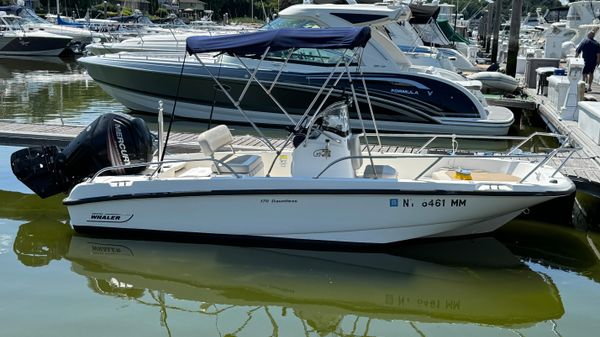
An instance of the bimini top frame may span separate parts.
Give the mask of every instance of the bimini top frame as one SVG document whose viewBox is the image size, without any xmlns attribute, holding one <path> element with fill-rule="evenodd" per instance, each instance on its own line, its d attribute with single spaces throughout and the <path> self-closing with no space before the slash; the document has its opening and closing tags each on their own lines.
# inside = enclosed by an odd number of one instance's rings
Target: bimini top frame
<svg viewBox="0 0 600 337">
<path fill-rule="evenodd" d="M 288 28 L 284 29 L 262 31 L 244 34 L 217 36 L 197 36 L 186 38 L 186 49 L 189 54 L 193 55 L 244 118 L 248 121 L 261 137 L 264 143 L 271 149 L 277 152 L 267 174 L 268 177 L 278 156 L 292 139 L 294 134 L 290 134 L 280 150 L 276 149 L 244 111 L 241 107 L 241 103 L 252 82 L 256 83 L 280 109 L 295 127 L 294 132 L 299 131 L 313 108 L 337 72 L 340 72 L 322 99 L 308 124 L 314 121 L 337 84 L 345 75 L 350 85 L 352 96 L 362 128 L 363 134 L 365 130 L 349 65 L 356 63 L 361 78 L 360 61 L 363 50 L 371 36 L 370 27 L 349 27 L 347 28 L 303 29 Z M 331 49 L 344 50 L 331 72 L 299 120 L 295 121 L 285 109 L 271 93 L 279 78 L 293 54 L 298 48 Z M 232 97 L 197 54 L 210 52 L 226 53 L 234 56 L 249 74 L 248 80 L 237 100 Z M 274 79 L 268 88 L 255 77 L 261 64 L 270 52 L 283 51 L 290 50 Z M 247 57 L 260 58 L 252 71 L 240 57 Z M 370 100 L 363 77 L 361 83 L 370 106 Z M 373 123 L 375 123 L 372 107 L 369 106 Z M 347 55 L 348 51 L 352 51 L 351 55 Z"/>
<path fill-rule="evenodd" d="M 208 36 L 198 36 L 188 37 L 186 41 L 186 50 L 190 55 L 200 53 L 218 52 L 241 56 L 248 56 L 252 55 L 259 56 L 268 51 L 272 52 L 291 49 L 302 48 L 333 49 L 352 49 L 365 46 L 370 38 L 370 29 L 366 27 L 351 27 L 347 28 L 335 28 L 319 29 L 305 28 L 301 29 L 291 28 L 261 31 L 243 34 L 218 36 L 214 37 Z"/>
</svg>

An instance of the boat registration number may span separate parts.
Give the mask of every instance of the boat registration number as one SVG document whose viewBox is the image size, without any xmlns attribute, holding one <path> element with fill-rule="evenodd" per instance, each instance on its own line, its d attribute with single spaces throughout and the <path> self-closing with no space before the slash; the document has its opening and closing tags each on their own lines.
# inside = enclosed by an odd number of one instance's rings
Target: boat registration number
<svg viewBox="0 0 600 337">
<path fill-rule="evenodd" d="M 428 199 L 414 200 L 410 198 L 399 199 L 393 198 L 389 200 L 389 207 L 401 207 L 406 208 L 417 207 L 428 208 L 451 207 L 467 207 L 467 199 L 454 198 L 446 200 L 447 199 Z"/>
</svg>

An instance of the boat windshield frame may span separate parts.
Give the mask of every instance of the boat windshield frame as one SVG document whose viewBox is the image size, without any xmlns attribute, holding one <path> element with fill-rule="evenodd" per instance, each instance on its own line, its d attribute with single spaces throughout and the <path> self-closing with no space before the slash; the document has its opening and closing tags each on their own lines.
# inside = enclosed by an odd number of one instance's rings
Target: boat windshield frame
<svg viewBox="0 0 600 337">
<path fill-rule="evenodd" d="M 3 16 L 0 16 L 0 26 L 6 27 L 11 31 L 24 31 L 23 25 L 25 25 L 29 23 L 29 21 L 19 16 L 11 15 L 7 15 Z"/>
</svg>

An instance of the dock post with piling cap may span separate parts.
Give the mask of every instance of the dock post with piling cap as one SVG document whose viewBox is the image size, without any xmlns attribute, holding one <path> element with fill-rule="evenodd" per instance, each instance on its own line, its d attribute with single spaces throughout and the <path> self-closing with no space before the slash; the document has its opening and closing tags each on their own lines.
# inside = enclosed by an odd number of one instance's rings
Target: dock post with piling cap
<svg viewBox="0 0 600 337">
<path fill-rule="evenodd" d="M 584 65 L 583 59 L 579 58 L 568 58 L 567 63 L 567 74 L 569 81 L 569 86 L 564 103 L 560 110 L 560 118 L 567 120 L 577 120 L 578 116 L 577 114 L 578 100 L 579 97 L 578 92 L 579 82 L 581 78 Z"/>
</svg>

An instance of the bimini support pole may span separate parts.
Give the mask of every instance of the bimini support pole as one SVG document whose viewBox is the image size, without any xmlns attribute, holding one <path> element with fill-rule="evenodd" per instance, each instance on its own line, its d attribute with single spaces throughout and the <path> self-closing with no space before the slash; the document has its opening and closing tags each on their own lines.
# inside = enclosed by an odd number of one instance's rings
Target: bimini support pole
<svg viewBox="0 0 600 337">
<path fill-rule="evenodd" d="M 205 64 L 198 56 L 196 53 L 194 56 L 207 72 L 220 89 L 227 97 L 230 101 L 246 120 L 254 129 L 260 136 L 265 144 L 272 150 L 277 150 L 268 139 L 256 125 L 247 115 L 240 106 L 233 98 L 216 77 L 212 73 Z"/>
<path fill-rule="evenodd" d="M 309 106 L 305 111 L 294 127 L 294 131 L 297 131 L 298 131 L 304 120 L 318 99 L 337 71 L 343 60 L 343 55 L 338 61 L 321 87 L 313 99 Z M 276 161 L 280 154 L 290 142 L 294 135 L 294 132 L 291 132 L 288 136 L 273 160 L 266 175 L 269 176 L 273 168 Z M 328 91 L 323 100 L 317 109 L 313 118 L 321 109 L 343 76 L 343 72 L 340 72 L 339 76 L 336 79 L 331 87 Z M 346 49 L 342 55 L 346 53 L 347 49 Z M 312 122 L 312 118 L 309 123 Z"/>
<path fill-rule="evenodd" d="M 248 80 L 247 84 L 239 98 L 238 103 L 241 103 L 244 95 L 252 80 L 258 84 L 259 86 L 266 94 L 277 106 L 284 114 L 289 120 L 291 124 L 295 124 L 295 122 L 284 107 L 280 104 L 278 100 L 270 93 L 270 89 L 266 89 L 264 85 L 256 78 L 256 73 L 260 65 L 264 59 L 269 48 L 267 48 L 267 52 L 265 52 L 256 67 L 253 73 L 250 70 L 238 55 L 234 55 L 237 59 L 242 65 L 246 70 L 250 76 Z M 277 75 L 277 79 L 283 70 L 283 67 Z"/>
<path fill-rule="evenodd" d="M 159 99 L 158 120 L 158 155 L 159 161 L 162 160 L 163 156 L 163 151 L 166 149 L 163 149 L 164 128 L 163 113 L 163 101 Z"/>
<path fill-rule="evenodd" d="M 270 47 L 267 47 L 263 53 L 260 59 L 253 72 L 250 72 L 249 68 L 246 65 L 239 57 L 236 53 L 235 55 L 236 59 L 240 62 L 245 69 L 250 75 L 250 77 L 246 83 L 246 84 L 239 97 L 237 103 L 240 104 L 244 97 L 249 87 L 253 80 L 258 81 L 255 76 L 264 60 L 270 49 Z"/>
<path fill-rule="evenodd" d="M 292 49 L 291 49 L 284 62 L 281 66 L 278 73 L 273 81 L 271 85 L 267 91 L 270 94 L 272 90 L 278 81 L 279 78 L 291 57 L 293 53 L 296 49 L 294 48 Z"/>
<path fill-rule="evenodd" d="M 359 53 L 358 64 L 357 68 L 359 72 L 367 101 L 374 129 L 378 143 L 378 144 L 382 150 L 383 149 L 382 144 L 377 125 L 373 109 L 371 102 L 370 97 L 362 69 L 361 64 L 364 49 L 362 47 Z"/>
<path fill-rule="evenodd" d="M 293 131 L 298 131 L 304 120 L 307 116 L 320 96 L 323 92 L 333 76 L 338 69 L 344 59 L 343 56 L 338 61 L 333 69 L 313 99 L 305 111 L 296 125 Z M 326 96 L 325 99 L 330 95 L 334 88 L 341 78 L 344 72 L 342 72 Z M 346 49 L 342 55 L 347 51 Z M 325 103 L 322 103 L 321 105 L 321 106 Z"/>
<path fill-rule="evenodd" d="M 347 61 L 344 61 L 346 72 L 348 79 L 356 110 L 361 126 L 363 134 L 367 134 L 366 133 L 365 127 L 356 93 L 354 85 L 350 71 L 349 66 Z M 368 141 L 368 137 L 365 137 L 365 141 L 369 158 L 375 179 L 379 178 L 378 177 L 373 160 L 369 142 Z"/>
</svg>

